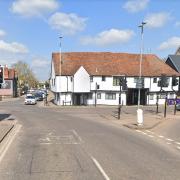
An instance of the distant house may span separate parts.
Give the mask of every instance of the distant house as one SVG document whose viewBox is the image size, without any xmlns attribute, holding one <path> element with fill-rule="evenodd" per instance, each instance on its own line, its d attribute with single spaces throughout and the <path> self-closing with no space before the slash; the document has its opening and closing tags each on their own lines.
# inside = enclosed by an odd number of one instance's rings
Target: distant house
<svg viewBox="0 0 180 180">
<path fill-rule="evenodd" d="M 60 59 L 60 53 L 52 53 L 50 85 L 51 90 L 54 94 L 54 103 L 58 105 L 91 105 L 95 104 L 111 105 L 115 105 L 119 104 L 119 90 L 120 92 L 119 79 L 122 76 L 126 76 L 127 84 L 127 90 L 122 90 L 121 101 L 124 105 L 136 105 L 138 101 L 138 82 L 140 62 L 140 58 L 139 54 L 120 53 L 102 52 L 68 52 L 66 53 L 62 53 Z M 155 55 L 149 54 L 143 55 L 142 68 L 143 86 L 141 89 L 141 104 L 145 105 L 156 104 L 157 96 L 159 97 L 159 103 L 162 104 L 165 102 L 165 97 L 167 93 L 168 98 L 174 98 L 175 94 L 173 90 L 178 91 L 178 85 L 172 88 L 172 77 L 180 74 L 170 67 Z M 165 74 L 168 78 L 168 86 L 163 89 L 164 93 L 159 94 L 160 88 L 158 86 L 158 82 L 162 74 Z"/>
<path fill-rule="evenodd" d="M 169 55 L 166 61 L 166 65 L 167 64 L 171 67 L 176 71 L 180 73 L 180 46 L 176 51 L 174 55 Z"/>
<path fill-rule="evenodd" d="M 166 64 L 167 64 L 177 72 L 180 73 L 180 46 L 176 51 L 174 55 L 168 55 L 167 59 L 166 60 Z M 178 88 L 180 91 L 180 78 L 179 81 L 179 88 Z M 178 94 L 180 95 L 179 92 Z"/>
<path fill-rule="evenodd" d="M 17 83 L 18 79 L 17 74 L 15 70 L 16 69 L 9 69 L 8 67 L 4 67 L 4 82 L 1 86 L 0 91 L 0 96 L 4 98 L 7 97 L 17 97 L 18 93 L 17 95 Z"/>
</svg>

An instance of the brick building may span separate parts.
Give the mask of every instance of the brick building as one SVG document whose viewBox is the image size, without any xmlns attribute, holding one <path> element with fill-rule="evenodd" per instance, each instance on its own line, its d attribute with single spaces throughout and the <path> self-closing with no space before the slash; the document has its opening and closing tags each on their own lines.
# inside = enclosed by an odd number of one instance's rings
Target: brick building
<svg viewBox="0 0 180 180">
<path fill-rule="evenodd" d="M 18 79 L 17 74 L 15 70 L 16 69 L 11 69 L 7 67 L 4 67 L 4 82 L 1 86 L 0 90 L 0 94 L 1 98 L 12 97 L 17 97 L 18 93 L 17 92 L 17 83 Z"/>
</svg>

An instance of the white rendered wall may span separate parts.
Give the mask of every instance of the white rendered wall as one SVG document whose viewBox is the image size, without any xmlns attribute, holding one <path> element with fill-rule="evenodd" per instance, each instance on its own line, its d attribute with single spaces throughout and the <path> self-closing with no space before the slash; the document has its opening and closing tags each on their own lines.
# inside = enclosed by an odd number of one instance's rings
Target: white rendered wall
<svg viewBox="0 0 180 180">
<path fill-rule="evenodd" d="M 78 70 L 74 75 L 74 80 L 73 82 L 74 86 L 74 90 L 73 92 L 77 93 L 90 92 L 90 77 L 86 70 L 81 66 Z"/>
<path fill-rule="evenodd" d="M 116 99 L 106 99 L 105 96 L 106 93 L 104 92 L 98 92 L 96 93 L 101 93 L 101 99 L 97 99 L 97 94 L 96 97 L 96 104 L 99 105 L 118 105 L 119 103 L 119 93 L 115 93 L 116 95 Z M 95 103 L 95 93 L 93 93 L 92 99 L 88 99 L 87 101 L 88 105 L 94 105 Z M 123 93 L 121 95 L 121 104 L 126 105 L 126 95 L 127 94 Z"/>
</svg>

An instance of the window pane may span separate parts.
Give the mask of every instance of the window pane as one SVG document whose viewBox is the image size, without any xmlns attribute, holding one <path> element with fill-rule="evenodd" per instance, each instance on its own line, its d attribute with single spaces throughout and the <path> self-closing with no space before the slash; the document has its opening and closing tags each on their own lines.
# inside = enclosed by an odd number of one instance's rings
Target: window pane
<svg viewBox="0 0 180 180">
<path fill-rule="evenodd" d="M 113 86 L 119 86 L 119 77 L 113 77 Z"/>
<path fill-rule="evenodd" d="M 102 76 L 102 81 L 105 81 L 106 79 L 106 77 L 104 76 Z"/>
<path fill-rule="evenodd" d="M 157 78 L 153 78 L 153 83 L 157 83 Z"/>
<path fill-rule="evenodd" d="M 97 99 L 101 99 L 101 93 L 97 93 Z"/>
<path fill-rule="evenodd" d="M 114 93 L 106 93 L 105 95 L 105 99 L 114 100 L 116 99 L 116 94 Z"/>
<path fill-rule="evenodd" d="M 154 94 L 150 94 L 149 97 L 150 100 L 154 100 Z"/>
</svg>

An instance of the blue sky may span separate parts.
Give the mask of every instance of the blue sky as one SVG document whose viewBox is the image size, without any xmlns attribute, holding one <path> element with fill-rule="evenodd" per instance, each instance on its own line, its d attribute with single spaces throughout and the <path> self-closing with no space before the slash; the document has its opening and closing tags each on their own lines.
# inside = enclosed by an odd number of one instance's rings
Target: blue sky
<svg viewBox="0 0 180 180">
<path fill-rule="evenodd" d="M 177 0 L 120 0 L 48 0 L 0 0 L 0 64 L 10 66 L 14 63 L 20 60 L 27 62 L 33 70 L 39 80 L 47 80 L 50 73 L 50 65 L 52 52 L 59 52 L 59 36 L 63 35 L 62 44 L 62 52 L 91 51 L 100 51 L 140 53 L 140 30 L 137 26 L 143 21 L 147 22 L 144 29 L 144 53 L 152 53 L 157 55 L 162 58 L 166 58 L 170 54 L 174 54 L 177 48 L 180 44 L 180 14 L 179 12 L 180 2 Z"/>
</svg>

